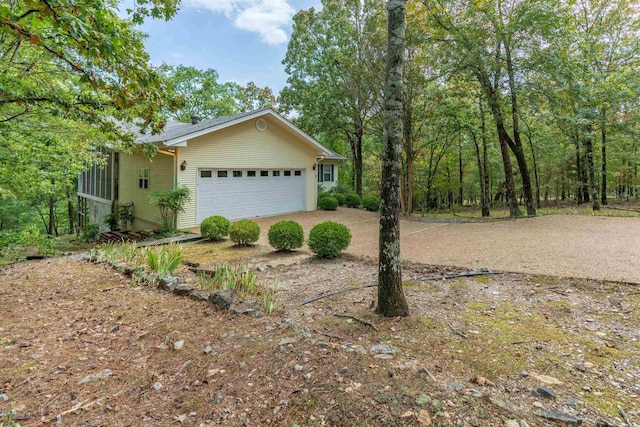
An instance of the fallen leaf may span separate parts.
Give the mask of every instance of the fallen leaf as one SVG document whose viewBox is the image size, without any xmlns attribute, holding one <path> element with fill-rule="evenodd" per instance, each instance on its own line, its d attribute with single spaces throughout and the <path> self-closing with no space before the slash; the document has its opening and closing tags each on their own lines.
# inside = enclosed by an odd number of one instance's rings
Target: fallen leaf
<svg viewBox="0 0 640 427">
<path fill-rule="evenodd" d="M 432 425 L 432 422 L 429 413 L 425 410 L 421 410 L 418 417 L 418 421 L 421 425 L 430 426 Z"/>
</svg>

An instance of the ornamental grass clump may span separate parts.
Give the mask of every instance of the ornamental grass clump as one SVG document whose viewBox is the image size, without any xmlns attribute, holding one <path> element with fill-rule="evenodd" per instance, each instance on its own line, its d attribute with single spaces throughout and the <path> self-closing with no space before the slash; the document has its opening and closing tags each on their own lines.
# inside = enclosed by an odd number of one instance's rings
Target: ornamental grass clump
<svg viewBox="0 0 640 427">
<path fill-rule="evenodd" d="M 165 246 L 149 247 L 145 248 L 143 252 L 147 262 L 147 265 L 151 271 L 157 273 L 158 280 L 161 280 L 178 268 L 185 255 L 184 248 L 180 245 L 174 244 L 170 244 Z"/>
<path fill-rule="evenodd" d="M 349 246 L 352 237 L 350 231 L 345 225 L 330 221 L 326 221 L 318 224 L 312 228 L 309 234 L 308 244 L 310 248 L 317 256 L 325 258 L 330 258 L 339 256 L 341 252 Z"/>
<path fill-rule="evenodd" d="M 284 251 L 290 251 L 301 247 L 304 242 L 304 232 L 301 225 L 294 221 L 283 220 L 274 224 L 269 228 L 268 237 L 269 244 L 277 250 Z"/>
<path fill-rule="evenodd" d="M 240 220 L 230 225 L 229 235 L 230 239 L 237 245 L 250 245 L 254 243 L 259 239 L 260 231 L 260 227 L 256 222 L 249 220 Z"/>
<path fill-rule="evenodd" d="M 203 220 L 200 225 L 200 229 L 201 235 L 204 239 L 217 240 L 223 238 L 229 234 L 230 225 L 230 221 L 225 217 L 216 215 L 217 216 L 211 216 Z"/>
</svg>

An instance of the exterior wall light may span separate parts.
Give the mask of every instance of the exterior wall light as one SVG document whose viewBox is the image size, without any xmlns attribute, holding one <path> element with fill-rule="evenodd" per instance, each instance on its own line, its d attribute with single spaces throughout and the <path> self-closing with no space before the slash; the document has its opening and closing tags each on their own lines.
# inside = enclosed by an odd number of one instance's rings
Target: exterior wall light
<svg viewBox="0 0 640 427">
<path fill-rule="evenodd" d="M 180 169 L 181 171 L 185 171 L 186 170 L 187 164 L 186 160 L 183 160 L 180 165 Z"/>
</svg>

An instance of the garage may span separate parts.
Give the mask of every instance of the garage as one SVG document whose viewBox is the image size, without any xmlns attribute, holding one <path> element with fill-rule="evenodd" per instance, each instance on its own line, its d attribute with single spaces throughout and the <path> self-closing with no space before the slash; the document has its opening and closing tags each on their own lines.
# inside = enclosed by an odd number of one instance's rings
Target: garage
<svg viewBox="0 0 640 427">
<path fill-rule="evenodd" d="M 220 215 L 232 220 L 282 214 L 306 210 L 305 201 L 305 181 L 304 170 L 296 169 L 209 169 L 203 168 L 198 171 L 197 177 L 196 200 L 196 218 L 198 225 L 206 218 L 213 215 Z"/>
</svg>

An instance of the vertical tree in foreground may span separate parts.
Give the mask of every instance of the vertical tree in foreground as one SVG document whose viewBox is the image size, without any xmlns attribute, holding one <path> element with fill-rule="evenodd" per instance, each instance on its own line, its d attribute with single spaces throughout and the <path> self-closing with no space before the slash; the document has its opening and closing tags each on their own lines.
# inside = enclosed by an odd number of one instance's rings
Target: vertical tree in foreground
<svg viewBox="0 0 640 427">
<path fill-rule="evenodd" d="M 400 204 L 399 184 L 400 178 L 403 129 L 402 116 L 403 109 L 402 98 L 405 12 L 406 6 L 404 0 L 388 0 L 388 36 L 387 63 L 385 77 L 384 122 L 384 142 L 382 168 L 379 249 L 378 301 L 376 311 L 385 317 L 408 316 L 409 310 L 403 291 L 402 285 L 400 251 L 400 226 L 399 222 Z"/>
</svg>

